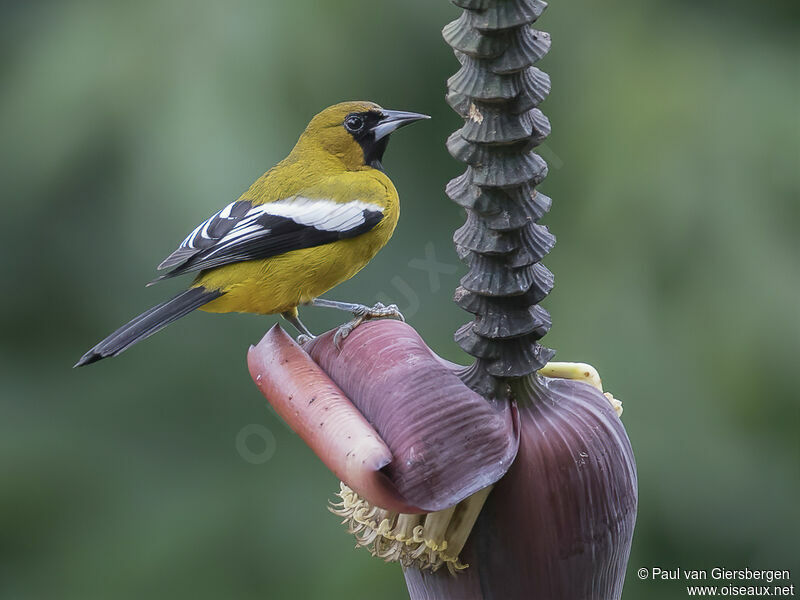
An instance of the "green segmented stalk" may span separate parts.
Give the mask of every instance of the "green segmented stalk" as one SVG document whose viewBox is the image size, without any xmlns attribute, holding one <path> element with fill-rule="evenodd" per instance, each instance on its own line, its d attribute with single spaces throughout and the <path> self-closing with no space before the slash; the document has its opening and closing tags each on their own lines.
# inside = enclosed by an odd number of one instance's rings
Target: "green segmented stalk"
<svg viewBox="0 0 800 600">
<path fill-rule="evenodd" d="M 443 34 L 462 66 L 448 81 L 447 103 L 465 120 L 465 125 L 450 136 L 446 145 L 453 156 L 468 165 L 465 173 L 449 182 L 446 195 L 467 211 L 467 221 L 454 235 L 457 252 L 469 268 L 454 296 L 457 305 L 474 315 L 474 320 L 457 329 L 455 341 L 477 360 L 461 374 L 466 383 L 487 397 L 502 395 L 507 380 L 523 377 L 536 371 L 552 358 L 555 352 L 538 344 L 552 324 L 548 312 L 537 305 L 553 287 L 553 275 L 540 261 L 554 246 L 555 237 L 537 222 L 550 207 L 552 201 L 536 189 L 547 174 L 547 163 L 533 150 L 550 134 L 549 120 L 537 107 L 550 93 L 549 76 L 533 66 L 550 49 L 550 36 L 531 27 L 547 6 L 541 0 L 451 0 L 464 11 L 461 17 L 444 27 Z"/>
</svg>

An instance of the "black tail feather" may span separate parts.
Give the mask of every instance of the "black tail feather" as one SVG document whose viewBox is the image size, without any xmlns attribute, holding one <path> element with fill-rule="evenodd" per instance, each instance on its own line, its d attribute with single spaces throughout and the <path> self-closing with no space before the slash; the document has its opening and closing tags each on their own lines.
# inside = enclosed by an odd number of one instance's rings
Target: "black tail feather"
<svg viewBox="0 0 800 600">
<path fill-rule="evenodd" d="M 74 366 L 78 367 L 95 362 L 104 358 L 118 355 L 132 345 L 144 339 L 157 332 L 171 323 L 203 305 L 221 296 L 224 292 L 213 290 L 207 290 L 202 287 L 192 287 L 173 298 L 149 309 L 120 328 L 89 350 Z"/>
</svg>

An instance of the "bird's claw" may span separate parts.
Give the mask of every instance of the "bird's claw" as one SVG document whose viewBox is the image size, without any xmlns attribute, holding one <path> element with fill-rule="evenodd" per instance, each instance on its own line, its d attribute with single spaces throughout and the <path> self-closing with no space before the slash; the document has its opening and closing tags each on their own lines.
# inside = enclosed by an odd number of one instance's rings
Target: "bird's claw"
<svg viewBox="0 0 800 600">
<path fill-rule="evenodd" d="M 386 306 L 379 302 L 371 307 L 365 306 L 361 306 L 354 312 L 355 318 L 351 320 L 339 327 L 334 335 L 333 341 L 336 348 L 340 350 L 341 342 L 359 325 L 364 321 L 369 319 L 384 318 L 395 318 L 405 323 L 404 317 L 397 306 L 393 304 Z"/>
<path fill-rule="evenodd" d="M 373 307 L 361 306 L 354 314 L 358 317 L 363 317 L 363 319 L 380 318 L 396 318 L 404 322 L 405 320 L 397 305 L 393 304 L 386 306 L 380 302 L 377 302 Z"/>
<path fill-rule="evenodd" d="M 297 343 L 302 346 L 303 345 L 311 341 L 317 337 L 312 335 L 311 336 L 304 334 L 300 334 L 296 339 Z"/>
<path fill-rule="evenodd" d="M 333 339 L 334 344 L 337 350 L 341 350 L 341 342 L 364 320 L 364 316 L 359 316 L 347 322 L 339 327 L 335 333 Z"/>
</svg>

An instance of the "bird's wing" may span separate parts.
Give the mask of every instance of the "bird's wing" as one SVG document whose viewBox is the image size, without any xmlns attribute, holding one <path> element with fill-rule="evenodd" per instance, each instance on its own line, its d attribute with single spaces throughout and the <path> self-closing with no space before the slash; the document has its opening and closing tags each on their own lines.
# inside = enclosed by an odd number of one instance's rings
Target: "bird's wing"
<svg viewBox="0 0 800 600">
<path fill-rule="evenodd" d="M 294 250 L 316 246 L 359 235 L 373 228 L 383 217 L 383 208 L 376 204 L 356 200 L 344 202 L 296 196 L 272 202 L 253 206 L 249 201 L 237 201 L 227 206 L 196 227 L 176 250 L 159 265 L 158 269 L 175 268 L 154 281 L 188 272 L 198 271 L 241 261 L 266 258 Z"/>
<path fill-rule="evenodd" d="M 204 250 L 211 247 L 222 239 L 252 208 L 251 203 L 246 201 L 237 201 L 228 205 L 197 226 L 181 243 L 178 248 L 174 251 L 158 265 L 157 269 L 161 270 L 180 265 Z"/>
</svg>

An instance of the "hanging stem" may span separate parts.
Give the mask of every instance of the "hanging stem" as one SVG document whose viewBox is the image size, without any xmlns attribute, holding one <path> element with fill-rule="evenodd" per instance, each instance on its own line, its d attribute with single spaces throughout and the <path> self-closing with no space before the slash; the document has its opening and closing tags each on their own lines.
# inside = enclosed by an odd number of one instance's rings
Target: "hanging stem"
<svg viewBox="0 0 800 600">
<path fill-rule="evenodd" d="M 535 188 L 547 174 L 546 162 L 532 150 L 550 133 L 550 123 L 537 106 L 551 90 L 549 76 L 532 65 L 549 51 L 550 36 L 531 27 L 547 5 L 539 0 L 451 0 L 465 10 L 460 18 L 444 27 L 443 36 L 463 66 L 448 81 L 447 103 L 466 120 L 464 126 L 449 137 L 446 147 L 454 157 L 467 164 L 467 171 L 447 184 L 447 195 L 467 211 L 467 221 L 454 235 L 457 252 L 469 268 L 454 296 L 457 305 L 474 315 L 474 320 L 457 329 L 455 341 L 477 360 L 461 374 L 466 383 L 487 397 L 506 396 L 508 380 L 523 377 L 539 370 L 555 353 L 538 343 L 551 326 L 550 314 L 538 305 L 553 287 L 553 275 L 540 261 L 554 247 L 555 237 L 538 221 L 550 207 L 552 201 Z"/>
</svg>

